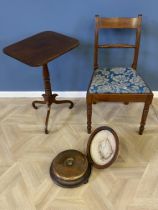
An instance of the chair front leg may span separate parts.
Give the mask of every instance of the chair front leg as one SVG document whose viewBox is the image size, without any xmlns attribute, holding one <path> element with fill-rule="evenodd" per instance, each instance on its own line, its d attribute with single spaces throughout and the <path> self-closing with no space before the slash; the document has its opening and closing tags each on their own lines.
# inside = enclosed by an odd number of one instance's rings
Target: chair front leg
<svg viewBox="0 0 158 210">
<path fill-rule="evenodd" d="M 91 126 L 92 112 L 92 102 L 91 97 L 87 96 L 87 131 L 89 135 L 91 132 Z"/>
<path fill-rule="evenodd" d="M 139 130 L 139 134 L 142 135 L 144 130 L 144 128 L 148 114 L 150 105 L 152 101 L 152 96 L 149 100 L 145 100 L 147 101 L 145 102 L 143 111 L 141 121 Z"/>
</svg>

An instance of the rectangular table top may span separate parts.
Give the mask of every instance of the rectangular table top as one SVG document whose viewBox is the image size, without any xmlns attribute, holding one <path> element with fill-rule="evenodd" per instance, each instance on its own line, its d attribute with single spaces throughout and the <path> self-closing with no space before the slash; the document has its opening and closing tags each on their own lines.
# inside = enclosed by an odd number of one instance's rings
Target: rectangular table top
<svg viewBox="0 0 158 210">
<path fill-rule="evenodd" d="M 79 41 L 78 40 L 68 36 L 66 36 L 62 34 L 50 31 L 45 31 L 43 32 L 42 32 L 32 36 L 13 44 L 8 46 L 3 49 L 3 52 L 8 55 L 26 64 L 34 67 L 39 66 L 46 64 L 52 60 L 71 50 L 79 45 Z"/>
</svg>

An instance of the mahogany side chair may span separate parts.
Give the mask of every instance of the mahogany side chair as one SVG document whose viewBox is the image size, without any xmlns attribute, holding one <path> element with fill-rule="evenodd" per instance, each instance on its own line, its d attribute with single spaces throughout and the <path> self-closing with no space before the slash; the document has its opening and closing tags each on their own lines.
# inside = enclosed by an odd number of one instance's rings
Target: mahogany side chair
<svg viewBox="0 0 158 210">
<path fill-rule="evenodd" d="M 92 114 L 92 104 L 96 102 L 102 101 L 107 102 L 121 102 L 125 103 L 134 102 L 144 102 L 144 107 L 140 123 L 139 134 L 143 134 L 144 128 L 146 121 L 149 109 L 150 104 L 152 103 L 153 95 L 152 91 L 150 89 L 139 74 L 138 74 L 136 70 L 137 66 L 140 42 L 141 32 L 142 19 L 142 15 L 138 15 L 138 17 L 130 18 L 110 18 L 100 17 L 96 14 L 95 21 L 96 25 L 95 29 L 94 52 L 94 69 L 92 77 L 87 92 L 86 100 L 87 106 L 87 132 L 91 134 Z M 120 67 L 106 68 L 99 67 L 98 60 L 98 52 L 100 48 L 133 48 L 134 50 L 133 62 L 131 67 Z M 135 30 L 135 44 L 99 44 L 99 36 L 101 29 L 124 29 Z"/>
</svg>

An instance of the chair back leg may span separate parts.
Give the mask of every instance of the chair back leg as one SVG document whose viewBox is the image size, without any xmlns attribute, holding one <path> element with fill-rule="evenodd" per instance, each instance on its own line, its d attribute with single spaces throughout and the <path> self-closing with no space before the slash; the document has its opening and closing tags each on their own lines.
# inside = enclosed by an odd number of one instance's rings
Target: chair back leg
<svg viewBox="0 0 158 210">
<path fill-rule="evenodd" d="M 141 136 L 143 133 L 144 129 L 147 117 L 149 110 L 150 105 L 152 101 L 153 96 L 152 95 L 149 97 L 147 97 L 147 99 L 144 105 L 144 107 L 141 120 L 140 124 L 139 133 Z"/>
</svg>

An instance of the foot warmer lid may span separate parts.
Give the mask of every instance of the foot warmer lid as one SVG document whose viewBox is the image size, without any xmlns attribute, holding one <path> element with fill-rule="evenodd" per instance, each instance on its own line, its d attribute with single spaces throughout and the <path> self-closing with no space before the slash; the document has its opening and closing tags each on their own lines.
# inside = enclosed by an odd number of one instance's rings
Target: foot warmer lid
<svg viewBox="0 0 158 210">
<path fill-rule="evenodd" d="M 89 162 L 88 161 L 86 156 L 80 152 L 76 150 L 67 150 L 58 154 L 54 159 L 51 165 L 50 170 L 50 175 L 54 182 L 60 186 L 65 187 L 76 187 L 84 183 L 87 183 L 90 175 L 91 173 L 91 166 Z"/>
</svg>

